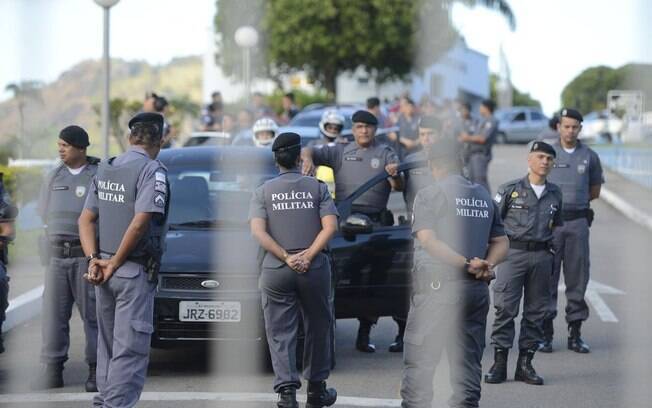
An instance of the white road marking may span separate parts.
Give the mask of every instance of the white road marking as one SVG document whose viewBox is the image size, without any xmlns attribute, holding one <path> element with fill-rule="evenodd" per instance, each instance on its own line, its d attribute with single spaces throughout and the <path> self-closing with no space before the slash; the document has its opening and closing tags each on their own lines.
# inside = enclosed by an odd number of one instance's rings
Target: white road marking
<svg viewBox="0 0 652 408">
<path fill-rule="evenodd" d="M 585 296 L 586 300 L 590 303 L 600 318 L 604 322 L 609 322 L 618 323 L 618 319 L 603 299 L 602 299 L 601 294 L 616 295 L 625 295 L 624 291 L 590 279 Z M 560 284 L 558 287 L 558 292 L 565 292 L 566 288 L 564 284 Z"/>
<path fill-rule="evenodd" d="M 607 203 L 623 214 L 632 221 L 649 229 L 652 230 L 652 216 L 637 208 L 613 192 L 608 189 L 603 187 L 600 193 L 600 198 Z"/>
<path fill-rule="evenodd" d="M 234 402 L 275 402 L 278 395 L 269 393 L 246 393 L 192 392 L 143 392 L 140 399 L 142 401 L 211 401 Z M 76 402 L 91 401 L 93 397 L 92 393 L 32 393 L 28 394 L 8 394 L 0 395 L 0 403 L 37 403 L 60 402 Z M 356 407 L 367 407 L 390 408 L 400 407 L 400 400 L 396 399 L 384 399 L 356 397 L 338 396 L 337 405 L 346 405 Z M 298 395 L 297 398 L 300 402 L 305 402 L 305 395 Z"/>
<path fill-rule="evenodd" d="M 37 316 L 41 313 L 42 297 L 44 286 L 41 285 L 33 289 L 16 297 L 16 298 L 9 300 L 9 306 L 6 312 L 6 319 L 1 330 L 5 332 Z"/>
</svg>

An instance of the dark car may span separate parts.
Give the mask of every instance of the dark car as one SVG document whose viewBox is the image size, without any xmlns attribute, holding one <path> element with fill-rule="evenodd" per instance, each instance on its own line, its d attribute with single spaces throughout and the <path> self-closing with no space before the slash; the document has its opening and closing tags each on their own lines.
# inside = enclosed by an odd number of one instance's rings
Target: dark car
<svg viewBox="0 0 652 408">
<path fill-rule="evenodd" d="M 247 218 L 250 198 L 254 189 L 266 180 L 277 175 L 270 150 L 247 147 L 216 147 L 193 147 L 162 151 L 159 158 L 167 167 L 171 186 L 171 200 L 166 252 L 163 258 L 155 302 L 155 320 L 154 347 L 180 341 L 213 340 L 264 341 L 263 322 L 258 284 L 260 251 L 250 232 Z M 384 182 L 387 174 L 381 174 L 369 181 L 348 198 L 338 203 L 340 215 L 340 231 L 330 243 L 335 282 L 335 314 L 337 318 L 350 318 L 362 315 L 394 316 L 407 311 L 409 291 L 409 273 L 412 263 L 412 238 L 409 225 L 403 217 L 395 217 L 393 225 L 374 227 L 368 218 L 351 210 L 358 196 L 378 182 Z M 401 165 L 400 172 L 421 164 L 411 163 Z"/>
</svg>

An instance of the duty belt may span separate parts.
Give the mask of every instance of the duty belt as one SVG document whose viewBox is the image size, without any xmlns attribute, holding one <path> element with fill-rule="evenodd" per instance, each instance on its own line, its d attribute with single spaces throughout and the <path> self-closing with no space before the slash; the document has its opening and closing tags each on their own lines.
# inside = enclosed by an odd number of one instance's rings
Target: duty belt
<svg viewBox="0 0 652 408">
<path fill-rule="evenodd" d="M 563 221 L 570 221 L 582 218 L 586 218 L 588 219 L 590 209 L 585 209 L 583 210 L 564 210 L 562 211 L 562 215 Z"/>
<path fill-rule="evenodd" d="M 86 257 L 81 246 L 81 242 L 78 240 L 53 240 L 51 243 L 51 256 L 58 258 L 75 258 Z"/>
<path fill-rule="evenodd" d="M 529 241 L 510 241 L 510 248 L 528 251 L 534 251 L 547 250 L 551 248 L 551 244 L 550 241 L 543 242 Z"/>
</svg>

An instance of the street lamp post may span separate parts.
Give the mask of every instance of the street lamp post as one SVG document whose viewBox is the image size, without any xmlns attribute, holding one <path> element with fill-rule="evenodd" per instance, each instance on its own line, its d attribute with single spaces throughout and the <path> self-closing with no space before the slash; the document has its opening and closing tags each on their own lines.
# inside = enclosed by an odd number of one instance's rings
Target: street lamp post
<svg viewBox="0 0 652 408">
<path fill-rule="evenodd" d="M 105 159 L 109 157 L 109 127 L 110 119 L 109 115 L 110 93 L 110 68 L 109 45 L 109 36 L 110 32 L 109 25 L 110 20 L 109 15 L 110 8 L 117 4 L 120 0 L 94 0 L 96 4 L 103 8 L 103 93 L 103 97 L 101 125 L 101 129 L 104 147 L 104 157 Z"/>
<path fill-rule="evenodd" d="M 245 88 L 245 93 L 246 101 L 249 102 L 251 94 L 251 57 L 250 53 L 252 48 L 256 46 L 258 42 L 258 33 L 255 28 L 248 26 L 241 26 L 235 32 L 235 42 L 243 50 L 243 77 Z"/>
</svg>

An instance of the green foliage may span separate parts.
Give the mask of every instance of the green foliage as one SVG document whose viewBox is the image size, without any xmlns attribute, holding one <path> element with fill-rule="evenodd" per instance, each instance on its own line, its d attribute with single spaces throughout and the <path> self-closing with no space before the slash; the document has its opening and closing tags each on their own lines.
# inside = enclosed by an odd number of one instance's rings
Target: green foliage
<svg viewBox="0 0 652 408">
<path fill-rule="evenodd" d="M 332 102 L 325 91 L 318 92 L 313 94 L 296 90 L 292 90 L 295 97 L 295 102 L 298 107 L 303 107 L 315 103 L 328 103 Z M 285 93 L 280 90 L 278 90 L 266 98 L 267 104 L 279 115 L 282 111 L 282 98 Z"/>
<path fill-rule="evenodd" d="M 430 65 L 450 47 L 458 36 L 451 24 L 449 10 L 454 0 L 373 0 L 361 1 L 339 0 L 218 0 L 215 27 L 218 34 L 218 52 L 216 59 L 226 73 L 237 76 L 241 70 L 241 51 L 235 43 L 234 34 L 238 27 L 249 24 L 260 32 L 260 40 L 252 55 L 253 75 L 272 77 L 279 83 L 279 75 L 305 70 L 311 80 L 326 90 L 330 98 L 334 97 L 336 77 L 343 72 L 351 72 L 361 68 L 380 83 L 394 79 L 403 79 L 411 72 Z M 505 0 L 463 0 L 469 6 L 482 5 L 498 10 L 514 26 L 514 16 Z"/>
<path fill-rule="evenodd" d="M 5 188 L 14 203 L 23 203 L 31 201 L 37 198 L 43 179 L 44 173 L 42 168 L 34 167 L 8 167 L 4 165 L 0 165 L 0 171 L 3 175 L 3 180 Z"/>
<path fill-rule="evenodd" d="M 517 89 L 516 87 L 512 86 L 512 102 L 513 106 L 529 106 L 541 108 L 541 102 L 531 97 L 529 93 L 524 93 Z M 499 79 L 497 74 L 492 73 L 490 76 L 490 98 L 496 101 L 498 100 L 497 89 L 497 84 Z"/>
<path fill-rule="evenodd" d="M 615 69 L 605 66 L 599 66 L 586 69 L 571 81 L 563 90 L 561 96 L 562 105 L 568 107 L 573 107 L 584 113 L 605 109 L 606 105 L 607 91 L 615 89 L 619 89 L 623 83 L 623 72 L 619 69 Z"/>
</svg>

